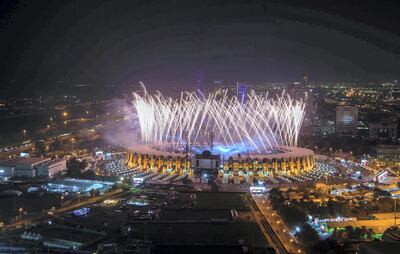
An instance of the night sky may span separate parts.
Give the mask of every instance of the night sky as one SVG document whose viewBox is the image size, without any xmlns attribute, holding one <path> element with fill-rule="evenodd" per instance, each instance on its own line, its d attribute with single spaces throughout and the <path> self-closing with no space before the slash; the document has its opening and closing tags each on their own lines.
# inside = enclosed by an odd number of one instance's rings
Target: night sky
<svg viewBox="0 0 400 254">
<path fill-rule="evenodd" d="M 250 1 L 246 0 L 204 1 L 177 0 L 173 1 L 130 0 L 124 1 L 61 1 L 27 0 L 23 1 L 1 0 L 0 7 L 0 84 L 4 91 L 19 89 L 43 89 L 50 90 L 56 85 L 87 83 L 95 85 L 114 84 L 136 84 L 139 80 L 164 90 L 170 85 L 185 87 L 193 87 L 197 75 L 202 72 L 206 81 L 219 80 L 231 81 L 242 80 L 257 82 L 289 82 L 299 80 L 306 74 L 313 81 L 376 81 L 400 79 L 400 6 L 394 1 L 311 1 Z"/>
</svg>

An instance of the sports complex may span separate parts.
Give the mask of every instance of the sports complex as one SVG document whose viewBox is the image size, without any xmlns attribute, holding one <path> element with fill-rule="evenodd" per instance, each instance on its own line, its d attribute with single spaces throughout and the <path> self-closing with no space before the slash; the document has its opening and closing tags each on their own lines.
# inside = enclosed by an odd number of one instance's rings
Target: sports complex
<svg viewBox="0 0 400 254">
<path fill-rule="evenodd" d="M 315 165 L 314 151 L 296 146 L 305 111 L 305 106 L 304 102 L 292 99 L 288 94 L 283 94 L 273 97 L 266 94 L 261 96 L 250 91 L 245 100 L 240 100 L 235 96 L 228 96 L 227 92 L 222 90 L 210 94 L 206 96 L 200 93 L 183 91 L 178 99 L 164 97 L 160 92 L 150 95 L 143 85 L 143 93 L 134 93 L 133 104 L 140 138 L 140 142 L 131 146 L 127 155 L 126 160 L 129 167 L 148 172 L 180 175 L 185 174 L 191 175 L 196 169 L 217 169 L 222 180 L 227 183 L 233 179 L 237 182 L 243 181 L 262 180 L 269 177 L 280 176 L 297 176 L 311 171 Z"/>
</svg>

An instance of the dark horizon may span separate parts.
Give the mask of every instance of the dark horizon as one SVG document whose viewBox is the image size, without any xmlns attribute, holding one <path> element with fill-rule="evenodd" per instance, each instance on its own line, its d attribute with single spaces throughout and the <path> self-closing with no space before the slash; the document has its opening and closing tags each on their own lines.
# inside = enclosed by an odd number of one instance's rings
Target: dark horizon
<svg viewBox="0 0 400 254">
<path fill-rule="evenodd" d="M 394 1 L 363 1 L 363 5 L 357 5 L 357 1 L 330 2 L 308 1 L 302 4 L 297 1 L 241 1 L 205 1 L 200 2 L 172 1 L 121 1 L 116 4 L 110 2 L 88 1 L 70 1 L 62 3 L 58 1 L 22 1 L 3 1 L 0 5 L 0 64 L 0 83 L 3 91 L 38 90 L 51 91 L 60 81 L 66 83 L 114 84 L 121 85 L 136 84 L 139 80 L 160 89 L 167 88 L 172 84 L 183 89 L 193 87 L 200 72 L 204 81 L 219 80 L 244 80 L 254 82 L 286 82 L 301 81 L 306 74 L 311 82 L 328 81 L 358 82 L 391 81 L 399 78 L 400 50 L 400 17 L 396 11 L 399 4 Z"/>
</svg>

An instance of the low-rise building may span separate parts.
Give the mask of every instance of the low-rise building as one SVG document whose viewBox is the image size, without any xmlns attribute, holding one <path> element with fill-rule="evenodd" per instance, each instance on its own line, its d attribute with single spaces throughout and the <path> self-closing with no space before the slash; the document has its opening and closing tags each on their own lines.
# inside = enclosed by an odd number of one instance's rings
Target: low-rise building
<svg viewBox="0 0 400 254">
<path fill-rule="evenodd" d="M 313 126 L 313 135 L 316 136 L 325 136 L 336 133 L 335 132 L 335 123 L 326 119 L 322 119 L 315 122 L 315 123 Z"/>
<path fill-rule="evenodd" d="M 28 157 L 30 158 L 22 157 L 10 159 L 0 162 L 0 178 L 21 177 L 50 177 L 59 172 L 66 169 L 66 159 L 58 159 L 52 160 L 51 158 L 37 157 Z"/>
<path fill-rule="evenodd" d="M 370 123 L 369 126 L 369 136 L 370 140 L 387 141 L 391 141 L 396 142 L 398 137 L 397 136 L 397 123 L 390 123 L 385 122 L 381 123 Z"/>
<path fill-rule="evenodd" d="M 66 159 L 64 158 L 58 158 L 60 159 L 55 159 L 47 162 L 41 165 L 37 168 L 37 175 L 43 177 L 52 177 L 57 174 L 67 169 L 66 163 Z"/>
<path fill-rule="evenodd" d="M 218 169 L 218 168 L 220 164 L 220 156 L 218 155 L 212 155 L 211 152 L 206 150 L 201 154 L 196 154 L 195 161 L 195 165 L 196 169 L 202 169 L 213 170 Z"/>
<path fill-rule="evenodd" d="M 2 162 L 0 162 L 0 180 L 8 179 L 9 178 L 14 176 L 15 174 L 15 165 L 13 163 L 9 163 L 6 161 Z"/>
</svg>

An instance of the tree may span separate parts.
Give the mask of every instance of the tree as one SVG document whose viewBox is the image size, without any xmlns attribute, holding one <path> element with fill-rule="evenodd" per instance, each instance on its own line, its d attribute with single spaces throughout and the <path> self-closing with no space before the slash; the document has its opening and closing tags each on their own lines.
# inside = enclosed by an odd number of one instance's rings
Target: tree
<svg viewBox="0 0 400 254">
<path fill-rule="evenodd" d="M 346 203 L 342 202 L 338 202 L 330 199 L 327 203 L 328 210 L 330 215 L 335 216 L 346 216 L 350 215 L 350 211 L 347 206 Z"/>
<path fill-rule="evenodd" d="M 88 163 L 84 160 L 80 161 L 78 160 L 74 157 L 67 162 L 67 176 L 71 177 L 78 178 L 82 177 L 82 171 L 86 168 L 87 164 Z"/>
<path fill-rule="evenodd" d="M 99 195 L 99 191 L 95 189 L 91 189 L 90 192 L 91 197 L 94 197 Z"/>
<path fill-rule="evenodd" d="M 379 188 L 375 188 L 373 191 L 374 198 L 375 197 L 390 197 L 391 195 L 392 194 L 387 191 L 383 190 Z"/>
<path fill-rule="evenodd" d="M 62 146 L 62 142 L 57 138 L 50 144 L 49 148 L 50 146 L 50 151 L 55 151 L 60 150 L 60 149 Z"/>
<path fill-rule="evenodd" d="M 354 228 L 352 237 L 350 238 L 355 239 L 359 239 L 363 238 L 363 230 L 361 228 L 357 227 L 355 228 Z"/>
<path fill-rule="evenodd" d="M 297 207 L 283 206 L 278 211 L 278 212 L 282 217 L 282 219 L 289 225 L 287 226 L 293 227 L 301 225 L 307 221 L 307 219 L 305 213 Z"/>
<path fill-rule="evenodd" d="M 316 231 L 307 223 L 305 223 L 301 228 L 300 232 L 297 235 L 297 236 L 301 241 L 305 243 L 310 242 L 314 242 L 320 239 Z"/>
<path fill-rule="evenodd" d="M 45 152 L 45 145 L 43 141 L 36 141 L 35 144 L 35 149 L 37 154 L 43 155 Z"/>
<path fill-rule="evenodd" d="M 343 254 L 345 253 L 344 248 L 340 245 L 339 245 L 337 241 L 331 239 L 327 239 L 325 240 L 316 242 L 312 247 L 310 253 L 329 254 L 327 253 Z"/>
<path fill-rule="evenodd" d="M 269 193 L 269 199 L 270 197 L 272 207 L 276 210 L 280 210 L 285 200 L 285 199 L 282 194 L 282 193 L 279 189 L 275 188 L 272 188 Z"/>
<path fill-rule="evenodd" d="M 90 180 L 95 180 L 96 176 L 95 172 L 92 170 L 87 170 L 83 172 L 81 176 L 82 178 Z"/>
<path fill-rule="evenodd" d="M 379 211 L 384 212 L 392 212 L 394 209 L 394 203 L 392 199 L 387 197 L 383 198 L 380 198 L 377 204 Z"/>
</svg>

